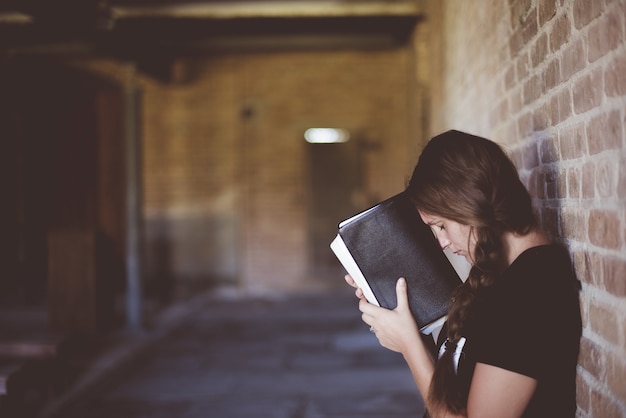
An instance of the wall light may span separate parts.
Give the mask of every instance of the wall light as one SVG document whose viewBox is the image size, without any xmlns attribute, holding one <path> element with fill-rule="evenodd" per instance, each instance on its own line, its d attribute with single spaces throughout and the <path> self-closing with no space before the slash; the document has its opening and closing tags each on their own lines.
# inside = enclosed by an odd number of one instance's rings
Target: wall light
<svg viewBox="0 0 626 418">
<path fill-rule="evenodd" d="M 350 137 L 349 131 L 345 129 L 335 128 L 310 128 L 305 131 L 304 136 L 307 142 L 316 144 L 323 143 L 344 143 L 348 141 Z"/>
</svg>

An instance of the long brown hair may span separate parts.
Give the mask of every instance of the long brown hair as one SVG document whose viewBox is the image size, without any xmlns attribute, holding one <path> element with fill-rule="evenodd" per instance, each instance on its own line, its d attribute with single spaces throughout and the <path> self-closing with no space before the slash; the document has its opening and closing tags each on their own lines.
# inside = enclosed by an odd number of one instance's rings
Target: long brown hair
<svg viewBox="0 0 626 418">
<path fill-rule="evenodd" d="M 454 130 L 433 137 L 423 150 L 406 190 L 417 208 L 426 213 L 443 217 L 471 227 L 471 232 L 476 240 L 474 253 L 469 255 L 473 261 L 467 281 L 453 294 L 453 302 L 448 314 L 447 337 L 451 344 L 456 344 L 462 336 L 464 324 L 471 315 L 474 302 L 482 290 L 492 285 L 504 268 L 502 241 L 503 233 L 508 231 L 523 235 L 529 232 L 535 223 L 530 196 L 521 181 L 514 165 L 499 145 L 487 139 Z M 429 404 L 437 408 L 443 407 L 455 413 L 465 412 L 468 394 L 459 385 L 454 368 L 451 350 L 447 350 L 437 362 L 428 397 Z"/>
</svg>

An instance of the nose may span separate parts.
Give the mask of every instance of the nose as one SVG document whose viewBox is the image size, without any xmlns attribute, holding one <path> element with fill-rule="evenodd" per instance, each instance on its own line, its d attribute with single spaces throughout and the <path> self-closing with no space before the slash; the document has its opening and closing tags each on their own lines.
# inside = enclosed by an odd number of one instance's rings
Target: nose
<svg viewBox="0 0 626 418">
<path fill-rule="evenodd" d="M 451 244 L 451 242 L 448 238 L 444 233 L 438 233 L 437 235 L 437 239 L 442 249 L 444 249 L 448 248 Z"/>
</svg>

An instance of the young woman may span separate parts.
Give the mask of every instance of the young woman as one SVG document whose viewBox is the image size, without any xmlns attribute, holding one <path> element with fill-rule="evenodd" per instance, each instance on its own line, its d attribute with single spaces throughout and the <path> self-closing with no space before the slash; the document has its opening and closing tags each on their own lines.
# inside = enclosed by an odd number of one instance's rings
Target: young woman
<svg viewBox="0 0 626 418">
<path fill-rule="evenodd" d="M 529 194 L 521 182 L 512 162 L 497 144 L 489 140 L 457 131 L 449 131 L 431 139 L 421 154 L 407 188 L 423 222 L 430 226 L 441 247 L 466 258 L 472 266 L 466 281 L 454 294 L 446 325 L 440 335 L 438 354 L 434 359 L 421 336 L 408 308 L 406 282 L 400 277 L 397 283 L 398 304 L 394 311 L 368 304 L 359 288 L 356 292 L 363 320 L 377 336 L 381 345 L 403 355 L 426 404 L 428 414 L 433 417 L 573 417 L 576 411 L 575 384 L 581 325 L 578 296 L 579 284 L 574 275 L 567 250 L 551 241 L 536 225 Z M 346 282 L 356 287 L 351 277 L 346 275 Z"/>
</svg>

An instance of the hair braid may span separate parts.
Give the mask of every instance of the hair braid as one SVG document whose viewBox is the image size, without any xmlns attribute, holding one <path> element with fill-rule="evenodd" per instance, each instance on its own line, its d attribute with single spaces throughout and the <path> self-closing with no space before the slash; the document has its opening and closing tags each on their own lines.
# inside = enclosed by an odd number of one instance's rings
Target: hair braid
<svg viewBox="0 0 626 418">
<path fill-rule="evenodd" d="M 504 258 L 502 240 L 503 233 L 507 231 L 524 234 L 533 226 L 534 218 L 529 194 L 521 182 L 513 164 L 500 147 L 492 141 L 457 131 L 449 131 L 432 139 L 424 149 L 406 190 L 418 209 L 430 214 L 435 214 L 470 227 L 470 236 L 476 240 L 472 260 L 472 266 L 467 281 L 454 292 L 452 305 L 448 313 L 447 336 L 452 345 L 457 344 L 463 333 L 464 327 L 474 310 L 475 304 L 482 291 L 494 283 L 503 269 Z M 456 375 L 451 350 L 446 350 L 437 363 L 428 398 L 429 404 L 437 408 L 443 407 L 455 413 L 465 412 L 468 393 L 462 389 Z"/>
</svg>

